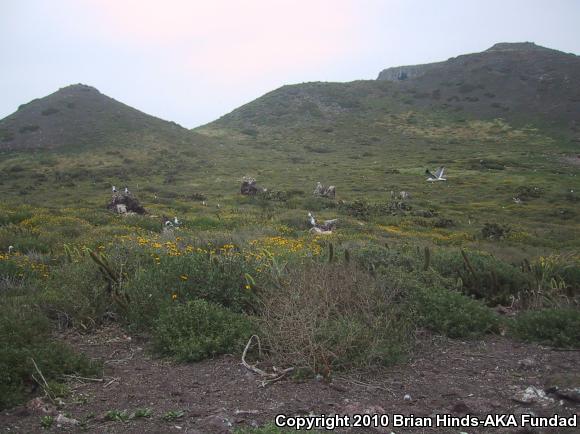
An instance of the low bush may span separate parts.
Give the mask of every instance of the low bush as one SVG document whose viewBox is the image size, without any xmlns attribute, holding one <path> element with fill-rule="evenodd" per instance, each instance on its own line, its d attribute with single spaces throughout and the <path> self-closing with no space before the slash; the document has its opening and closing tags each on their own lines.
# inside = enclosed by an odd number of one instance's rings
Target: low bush
<svg viewBox="0 0 580 434">
<path fill-rule="evenodd" d="M 535 311 L 529 311 L 520 313 L 511 324 L 510 328 L 513 335 L 522 340 L 532 342 L 559 347 L 580 348 L 580 310 L 572 308 L 565 308 L 559 309 L 555 308 Z"/>
<path fill-rule="evenodd" d="M 158 262 L 146 264 L 137 270 L 133 277 L 124 284 L 123 289 L 131 300 L 126 313 L 127 319 L 132 326 L 139 328 L 149 328 L 163 306 L 171 303 L 174 297 L 181 301 L 187 301 L 202 299 L 221 305 L 237 312 L 251 310 L 254 304 L 255 297 L 253 290 L 249 287 L 246 275 L 255 275 L 249 264 L 238 255 L 212 255 L 204 253 L 194 253 L 183 256 L 161 256 Z"/>
<path fill-rule="evenodd" d="M 55 381 L 61 380 L 62 374 L 75 374 L 92 377 L 100 374 L 100 365 L 92 362 L 84 356 L 77 354 L 69 347 L 61 343 L 53 341 L 50 335 L 51 325 L 48 319 L 40 312 L 29 306 L 5 301 L 0 306 L 3 312 L 0 318 L 0 410 L 26 401 L 37 389 L 37 385 L 32 375 L 39 376 L 34 367 L 33 360 L 49 383 L 51 391 L 58 390 Z"/>
<path fill-rule="evenodd" d="M 159 353 L 172 356 L 181 361 L 197 361 L 220 354 L 234 352 L 241 352 L 250 336 L 255 332 L 253 322 L 249 316 L 232 312 L 221 306 L 201 300 L 195 300 L 182 303 L 176 300 L 172 305 L 166 307 L 160 314 L 155 323 L 153 334 L 154 347 Z"/>
<path fill-rule="evenodd" d="M 452 338 L 474 338 L 492 332 L 498 331 L 499 319 L 495 313 L 481 302 L 470 298 L 458 292 L 442 288 L 424 288 L 416 291 L 415 296 L 416 308 L 419 324 L 423 327 Z"/>
<path fill-rule="evenodd" d="M 326 376 L 334 371 L 354 366 L 369 366 L 386 365 L 402 360 L 412 342 L 410 331 L 412 327 L 406 307 L 398 290 L 376 280 L 364 271 L 352 264 L 336 264 L 312 265 L 290 271 L 288 275 L 281 278 L 278 285 L 264 291 L 262 298 L 263 307 L 260 315 L 261 332 L 272 355 L 280 364 L 306 368 Z"/>
<path fill-rule="evenodd" d="M 467 252 L 444 250 L 440 250 L 433 257 L 433 266 L 442 276 L 455 279 L 462 291 L 468 295 L 485 300 L 489 305 L 508 304 L 512 302 L 514 297 L 518 297 L 520 292 L 530 287 L 531 281 L 529 275 L 523 272 L 520 268 L 507 263 L 489 254 L 478 252 Z"/>
</svg>

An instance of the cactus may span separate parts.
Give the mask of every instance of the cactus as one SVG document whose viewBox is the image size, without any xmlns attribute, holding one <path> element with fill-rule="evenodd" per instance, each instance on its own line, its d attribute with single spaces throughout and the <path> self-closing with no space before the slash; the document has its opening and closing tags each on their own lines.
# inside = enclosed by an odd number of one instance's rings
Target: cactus
<svg viewBox="0 0 580 434">
<path fill-rule="evenodd" d="M 430 265 L 431 257 L 430 250 L 428 246 L 427 245 L 424 249 L 424 264 L 423 271 L 427 271 L 429 269 Z"/>
<path fill-rule="evenodd" d="M 328 246 L 329 252 L 328 257 L 328 261 L 329 263 L 333 262 L 334 258 L 334 247 L 333 243 L 329 243 Z"/>
<path fill-rule="evenodd" d="M 90 256 L 97 265 L 100 272 L 107 282 L 107 291 L 115 303 L 125 310 L 128 309 L 128 306 L 130 299 L 128 295 L 119 291 L 119 287 L 121 283 L 124 275 L 120 272 L 116 272 L 111 266 L 103 253 L 97 253 L 93 250 L 87 249 Z"/>
</svg>

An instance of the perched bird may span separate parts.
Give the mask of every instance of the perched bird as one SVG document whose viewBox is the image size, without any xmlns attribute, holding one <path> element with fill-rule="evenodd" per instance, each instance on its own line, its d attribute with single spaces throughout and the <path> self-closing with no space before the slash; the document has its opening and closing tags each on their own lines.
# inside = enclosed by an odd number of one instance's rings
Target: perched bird
<svg viewBox="0 0 580 434">
<path fill-rule="evenodd" d="M 129 189 L 128 191 L 128 187 L 125 187 L 124 192 L 126 194 L 130 194 Z"/>
<path fill-rule="evenodd" d="M 443 166 L 438 168 L 435 174 L 433 174 L 428 170 L 430 169 L 426 169 L 425 174 L 428 176 L 426 180 L 429 182 L 444 181 L 448 180 L 444 177 L 445 167 L 443 167 Z"/>
<path fill-rule="evenodd" d="M 117 193 L 116 185 L 115 187 L 113 184 L 112 188 L 112 192 L 114 193 Z"/>
<path fill-rule="evenodd" d="M 321 224 L 317 223 L 313 215 L 309 211 L 308 216 L 311 227 L 312 225 L 311 231 L 318 233 L 327 234 L 332 233 L 332 231 L 335 227 L 339 219 L 326 220 Z"/>
<path fill-rule="evenodd" d="M 176 216 L 174 218 L 174 224 L 177 225 L 175 226 L 180 225 L 180 222 Z"/>
<path fill-rule="evenodd" d="M 14 248 L 14 246 L 10 245 L 8 248 L 8 253 L 11 254 Z"/>
</svg>

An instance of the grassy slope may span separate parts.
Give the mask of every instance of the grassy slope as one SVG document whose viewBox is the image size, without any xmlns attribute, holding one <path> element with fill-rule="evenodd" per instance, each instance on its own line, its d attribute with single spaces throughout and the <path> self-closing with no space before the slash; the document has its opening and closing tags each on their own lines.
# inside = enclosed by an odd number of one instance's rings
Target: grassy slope
<svg viewBox="0 0 580 434">
<path fill-rule="evenodd" d="M 578 168 L 562 163 L 561 157 L 568 152 L 567 145 L 532 127 L 516 128 L 501 120 L 478 121 L 440 111 L 428 111 L 411 105 L 392 82 L 354 82 L 345 84 L 314 83 L 282 88 L 197 131 L 179 143 L 152 138 L 142 144 L 122 147 L 102 146 L 89 152 L 68 150 L 4 153 L 0 162 L 2 190 L 7 202 L 46 206 L 77 206 L 102 207 L 107 200 L 110 185 L 128 185 L 154 213 L 175 213 L 184 217 L 194 217 L 200 213 L 213 214 L 213 206 L 218 202 L 226 206 L 222 211 L 244 207 L 257 218 L 264 213 L 260 207 L 246 205 L 238 195 L 239 178 L 250 174 L 272 190 L 298 190 L 304 193 L 303 199 L 292 202 L 291 208 L 305 209 L 314 206 L 308 197 L 317 181 L 336 185 L 339 198 L 350 201 L 360 198 L 377 202 L 389 201 L 391 191 L 409 191 L 415 208 L 438 210 L 443 217 L 452 219 L 457 225 L 447 230 L 426 231 L 417 218 L 384 216 L 375 220 L 379 235 L 408 234 L 441 242 L 472 238 L 485 222 L 510 223 L 519 234 L 516 244 L 525 250 L 534 245 L 538 250 L 573 249 L 579 245 L 577 239 L 579 206 L 574 191 L 580 191 Z M 441 164 L 448 168 L 449 183 L 426 183 L 423 174 L 426 167 L 433 169 Z M 540 187 L 542 195 L 523 204 L 515 204 L 512 199 L 519 186 Z M 203 209 L 187 198 L 194 192 L 205 193 L 212 207 Z M 272 220 L 294 211 L 281 204 L 270 204 Z M 489 162 L 505 166 L 505 170 L 491 170 L 485 167 Z M 325 213 L 332 218 L 338 212 L 333 210 Z M 399 226 L 386 233 L 384 227 Z"/>
</svg>

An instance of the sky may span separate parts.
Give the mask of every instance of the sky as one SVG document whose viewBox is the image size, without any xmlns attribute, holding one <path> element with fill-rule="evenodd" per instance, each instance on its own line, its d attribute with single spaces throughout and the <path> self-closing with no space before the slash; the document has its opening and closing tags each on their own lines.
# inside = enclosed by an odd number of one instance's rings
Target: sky
<svg viewBox="0 0 580 434">
<path fill-rule="evenodd" d="M 580 55 L 580 1 L 576 0 L 414 0 L 111 0 L 0 0 L 0 119 L 14 112 L 20 104 L 45 96 L 69 84 L 84 83 L 95 87 L 105 94 L 149 114 L 192 128 L 207 123 L 260 96 L 283 85 L 312 81 L 348 81 L 375 78 L 385 67 L 441 61 L 461 54 L 483 51 L 497 42 L 531 42 Z"/>
</svg>

